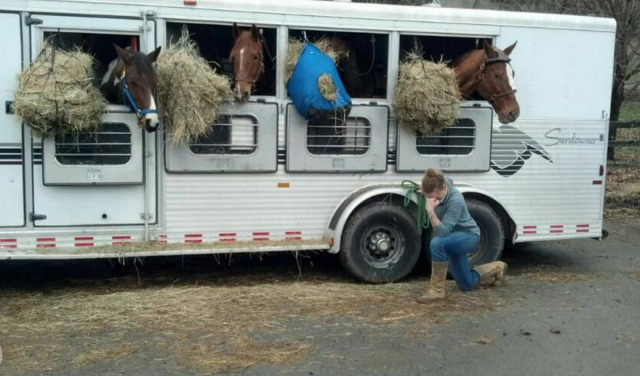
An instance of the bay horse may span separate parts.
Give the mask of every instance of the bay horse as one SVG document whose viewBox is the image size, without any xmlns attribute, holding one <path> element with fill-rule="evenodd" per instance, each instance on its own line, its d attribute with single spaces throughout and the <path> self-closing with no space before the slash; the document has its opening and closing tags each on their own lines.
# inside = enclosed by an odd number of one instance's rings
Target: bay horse
<svg viewBox="0 0 640 376">
<path fill-rule="evenodd" d="M 118 58 L 111 62 L 100 86 L 100 90 L 111 103 L 124 103 L 135 112 L 138 119 L 138 126 L 148 132 L 155 132 L 160 124 L 154 97 L 154 92 L 157 80 L 156 74 L 152 64 L 156 61 L 161 51 L 161 46 L 148 54 L 124 49 L 114 43 Z"/>
<path fill-rule="evenodd" d="M 516 121 L 520 114 L 520 109 L 516 95 L 517 91 L 514 80 L 515 73 L 510 64 L 510 55 L 516 47 L 517 42 L 502 50 L 491 45 L 484 41 L 482 49 L 472 51 L 453 61 L 452 66 L 456 71 L 460 89 L 463 96 L 468 98 L 476 91 L 489 102 L 497 113 L 501 124 L 508 124 Z"/>
<path fill-rule="evenodd" d="M 250 30 L 243 30 L 234 22 L 232 31 L 234 42 L 229 58 L 233 65 L 234 97 L 239 102 L 244 102 L 249 100 L 251 95 L 256 89 L 258 81 L 265 69 L 264 67 L 263 44 L 259 29 L 253 23 Z"/>
</svg>

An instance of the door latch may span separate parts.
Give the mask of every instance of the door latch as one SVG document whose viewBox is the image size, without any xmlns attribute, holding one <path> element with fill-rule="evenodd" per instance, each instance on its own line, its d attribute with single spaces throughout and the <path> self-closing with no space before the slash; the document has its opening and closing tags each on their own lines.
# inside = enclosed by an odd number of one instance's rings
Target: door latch
<svg viewBox="0 0 640 376">
<path fill-rule="evenodd" d="M 30 221 L 34 222 L 37 220 L 43 220 L 47 219 L 47 216 L 42 214 L 40 214 L 30 213 L 29 216 Z"/>
<path fill-rule="evenodd" d="M 32 16 L 27 16 L 25 19 L 25 24 L 28 26 L 35 25 L 39 25 L 43 23 L 43 20 L 41 19 L 30 17 Z"/>
</svg>

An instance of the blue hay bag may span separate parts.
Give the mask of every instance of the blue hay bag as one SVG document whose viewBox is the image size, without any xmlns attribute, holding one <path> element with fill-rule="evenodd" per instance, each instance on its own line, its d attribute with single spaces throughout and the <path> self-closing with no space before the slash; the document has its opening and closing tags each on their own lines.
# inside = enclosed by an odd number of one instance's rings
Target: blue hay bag
<svg viewBox="0 0 640 376">
<path fill-rule="evenodd" d="M 288 93 L 298 111 L 305 119 L 309 119 L 310 115 L 310 110 L 316 110 L 312 112 L 331 112 L 351 106 L 351 99 L 341 81 L 336 67 L 332 59 L 320 51 L 317 47 L 312 44 L 307 42 L 300 56 L 297 64 L 290 79 L 287 84 Z M 319 90 L 318 81 L 319 77 L 324 74 L 329 74 L 333 80 L 337 90 L 337 96 L 336 101 L 332 102 L 324 98 Z"/>
</svg>

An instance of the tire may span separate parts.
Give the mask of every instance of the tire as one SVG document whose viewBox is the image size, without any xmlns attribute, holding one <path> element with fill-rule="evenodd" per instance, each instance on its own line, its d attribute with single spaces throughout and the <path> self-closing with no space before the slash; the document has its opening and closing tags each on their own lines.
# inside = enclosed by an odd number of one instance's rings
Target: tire
<svg viewBox="0 0 640 376">
<path fill-rule="evenodd" d="M 400 206 L 389 203 L 380 202 L 370 204 L 356 211 L 348 220 L 342 235 L 341 249 L 339 253 L 340 262 L 347 271 L 359 280 L 371 283 L 381 283 L 398 281 L 407 276 L 414 268 L 420 255 L 420 237 L 417 232 L 416 222 L 409 212 Z"/>
<path fill-rule="evenodd" d="M 467 199 L 466 202 L 471 215 L 480 228 L 481 236 L 480 244 L 477 250 L 469 255 L 469 261 L 472 267 L 475 266 L 496 261 L 501 257 L 504 248 L 505 240 L 505 233 L 503 223 L 500 217 L 491 206 L 481 201 L 473 199 Z"/>
</svg>

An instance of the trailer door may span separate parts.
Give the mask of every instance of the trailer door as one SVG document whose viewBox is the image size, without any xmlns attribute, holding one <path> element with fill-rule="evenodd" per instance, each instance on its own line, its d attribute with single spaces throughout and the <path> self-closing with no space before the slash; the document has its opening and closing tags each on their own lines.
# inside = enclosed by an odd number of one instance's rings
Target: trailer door
<svg viewBox="0 0 640 376">
<path fill-rule="evenodd" d="M 0 24 L 2 28 L 0 35 L 0 45 L 3 49 L 2 64 L 0 71 L 0 103 L 2 107 L 0 115 L 0 227 L 8 227 L 21 226 L 25 225 L 24 204 L 22 127 L 19 118 L 12 114 L 11 104 L 17 83 L 15 78 L 21 69 L 22 58 L 20 17 L 18 14 L 0 13 Z"/>
<path fill-rule="evenodd" d="M 136 225 L 144 223 L 145 212 L 152 222 L 156 223 L 156 165 L 155 134 L 146 134 L 137 127 L 137 116 L 122 104 L 112 103 L 102 118 L 102 126 L 95 132 L 56 136 L 42 139 L 34 137 L 34 218 L 36 226 Z M 93 54 L 97 62 L 94 84 L 99 85 L 111 61 L 116 58 L 114 44 L 146 52 L 152 51 L 155 47 L 154 21 L 148 21 L 144 27 L 142 20 L 130 19 L 43 15 L 32 14 L 31 19 L 31 60 L 36 58 L 46 38 L 55 36 L 57 45 L 65 50 L 80 47 L 85 51 Z M 147 195 L 147 210 L 145 211 L 145 195 Z"/>
</svg>

